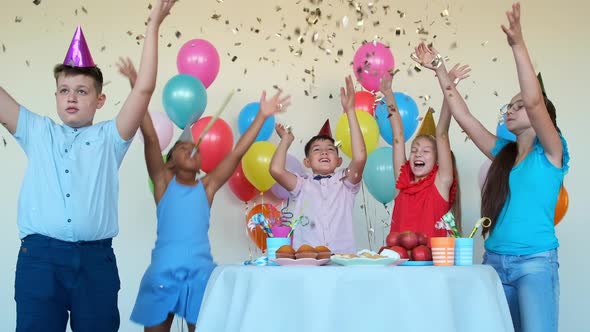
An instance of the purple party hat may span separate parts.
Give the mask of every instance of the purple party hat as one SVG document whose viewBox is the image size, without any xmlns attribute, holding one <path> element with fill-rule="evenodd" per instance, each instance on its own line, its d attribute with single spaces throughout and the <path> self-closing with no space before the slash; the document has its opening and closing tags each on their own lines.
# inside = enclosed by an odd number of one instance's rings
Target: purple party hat
<svg viewBox="0 0 590 332">
<path fill-rule="evenodd" d="M 84 35 L 80 26 L 78 26 L 76 30 L 67 53 L 65 58 L 63 64 L 74 67 L 94 67 L 96 66 L 93 60 L 86 41 Z"/>
</svg>

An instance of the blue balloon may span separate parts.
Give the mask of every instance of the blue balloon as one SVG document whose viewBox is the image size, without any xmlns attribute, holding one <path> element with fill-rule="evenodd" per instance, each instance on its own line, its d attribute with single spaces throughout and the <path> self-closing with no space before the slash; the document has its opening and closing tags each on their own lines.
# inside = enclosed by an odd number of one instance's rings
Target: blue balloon
<svg viewBox="0 0 590 332">
<path fill-rule="evenodd" d="M 404 140 L 407 142 L 414 133 L 418 125 L 418 120 L 419 114 L 418 107 L 414 100 L 409 96 L 400 92 L 395 92 L 394 95 L 402 121 L 404 132 Z M 387 106 L 383 100 L 376 105 L 375 115 L 381 136 L 388 144 L 392 145 L 393 141 L 393 133 L 388 116 L 389 114 Z"/>
<path fill-rule="evenodd" d="M 392 147 L 380 147 L 372 152 L 368 157 L 363 173 L 363 179 L 368 190 L 380 203 L 387 204 L 393 200 L 395 193 L 395 183 L 393 165 L 393 151 Z"/>
<path fill-rule="evenodd" d="M 238 119 L 238 128 L 241 136 L 250 126 L 254 120 L 259 111 L 260 107 L 260 102 L 253 102 L 246 105 L 240 112 Z M 273 132 L 275 125 L 275 119 L 274 115 L 267 118 L 264 123 L 255 141 L 267 141 L 271 136 Z"/>
<path fill-rule="evenodd" d="M 166 84 L 163 90 L 163 94 L 162 99 L 164 108 L 168 116 L 180 129 L 184 129 L 186 125 L 190 125 L 199 119 L 205 110 L 207 103 L 207 95 L 205 87 L 196 77 L 186 74 L 179 74 L 171 78 Z"/>
<path fill-rule="evenodd" d="M 509 131 L 505 124 L 505 122 L 501 121 L 503 122 L 498 123 L 496 130 L 496 136 L 497 136 L 506 140 L 511 141 L 516 141 L 516 137 L 513 133 Z"/>
</svg>

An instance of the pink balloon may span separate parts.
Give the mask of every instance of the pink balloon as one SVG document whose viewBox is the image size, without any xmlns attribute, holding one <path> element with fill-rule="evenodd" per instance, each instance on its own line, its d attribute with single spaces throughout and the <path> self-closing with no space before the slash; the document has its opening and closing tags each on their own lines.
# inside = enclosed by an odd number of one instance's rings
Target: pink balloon
<svg viewBox="0 0 590 332">
<path fill-rule="evenodd" d="M 297 158 L 290 154 L 287 154 L 285 164 L 285 168 L 292 173 L 297 174 L 302 176 L 306 174 L 305 168 L 301 162 Z M 283 200 L 288 198 L 289 194 L 287 190 L 279 184 L 275 183 L 270 189 L 273 194 L 279 199 Z"/>
<path fill-rule="evenodd" d="M 149 112 L 152 119 L 153 124 L 158 137 L 160 149 L 162 152 L 169 145 L 172 139 L 174 128 L 172 121 L 167 117 L 167 115 L 161 112 Z M 139 129 L 137 133 L 140 141 L 144 143 L 143 135 Z"/>
<path fill-rule="evenodd" d="M 480 167 L 478 177 L 478 182 L 480 190 L 483 189 L 483 185 L 486 179 L 488 171 L 490 167 L 492 162 L 488 159 L 486 159 Z"/>
<path fill-rule="evenodd" d="M 219 55 L 215 47 L 208 41 L 201 39 L 194 39 L 186 42 L 180 49 L 177 56 L 177 66 L 179 73 L 192 75 L 200 80 L 207 89 L 215 79 L 219 71 L 220 63 Z"/>
<path fill-rule="evenodd" d="M 353 61 L 353 68 L 356 78 L 365 89 L 369 91 L 379 91 L 380 80 L 383 75 L 394 69 L 394 59 L 390 49 L 380 42 L 367 42 L 356 51 Z"/>
</svg>

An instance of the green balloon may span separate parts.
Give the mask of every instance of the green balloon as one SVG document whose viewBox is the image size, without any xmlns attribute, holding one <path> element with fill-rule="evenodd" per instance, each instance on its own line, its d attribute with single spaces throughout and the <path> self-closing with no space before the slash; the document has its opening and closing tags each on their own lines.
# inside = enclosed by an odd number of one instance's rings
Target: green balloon
<svg viewBox="0 0 590 332">
<path fill-rule="evenodd" d="M 150 190 L 153 195 L 154 193 L 154 185 L 151 179 L 148 175 L 148 185 Z M 162 157 L 165 164 L 167 161 L 167 156 L 166 154 L 162 155 Z"/>
</svg>

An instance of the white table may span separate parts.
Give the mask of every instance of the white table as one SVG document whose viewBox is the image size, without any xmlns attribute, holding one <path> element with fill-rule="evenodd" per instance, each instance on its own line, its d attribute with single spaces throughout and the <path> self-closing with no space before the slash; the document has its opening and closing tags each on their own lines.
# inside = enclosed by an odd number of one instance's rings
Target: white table
<svg viewBox="0 0 590 332">
<path fill-rule="evenodd" d="M 197 332 L 243 331 L 264 332 L 362 331 L 447 332 L 494 332 L 513 331 L 509 310 L 499 278 L 491 267 L 482 265 L 443 267 L 428 266 L 350 267 L 334 266 L 304 267 L 227 265 L 217 267 L 214 271 L 208 285 L 197 324 Z"/>
</svg>

